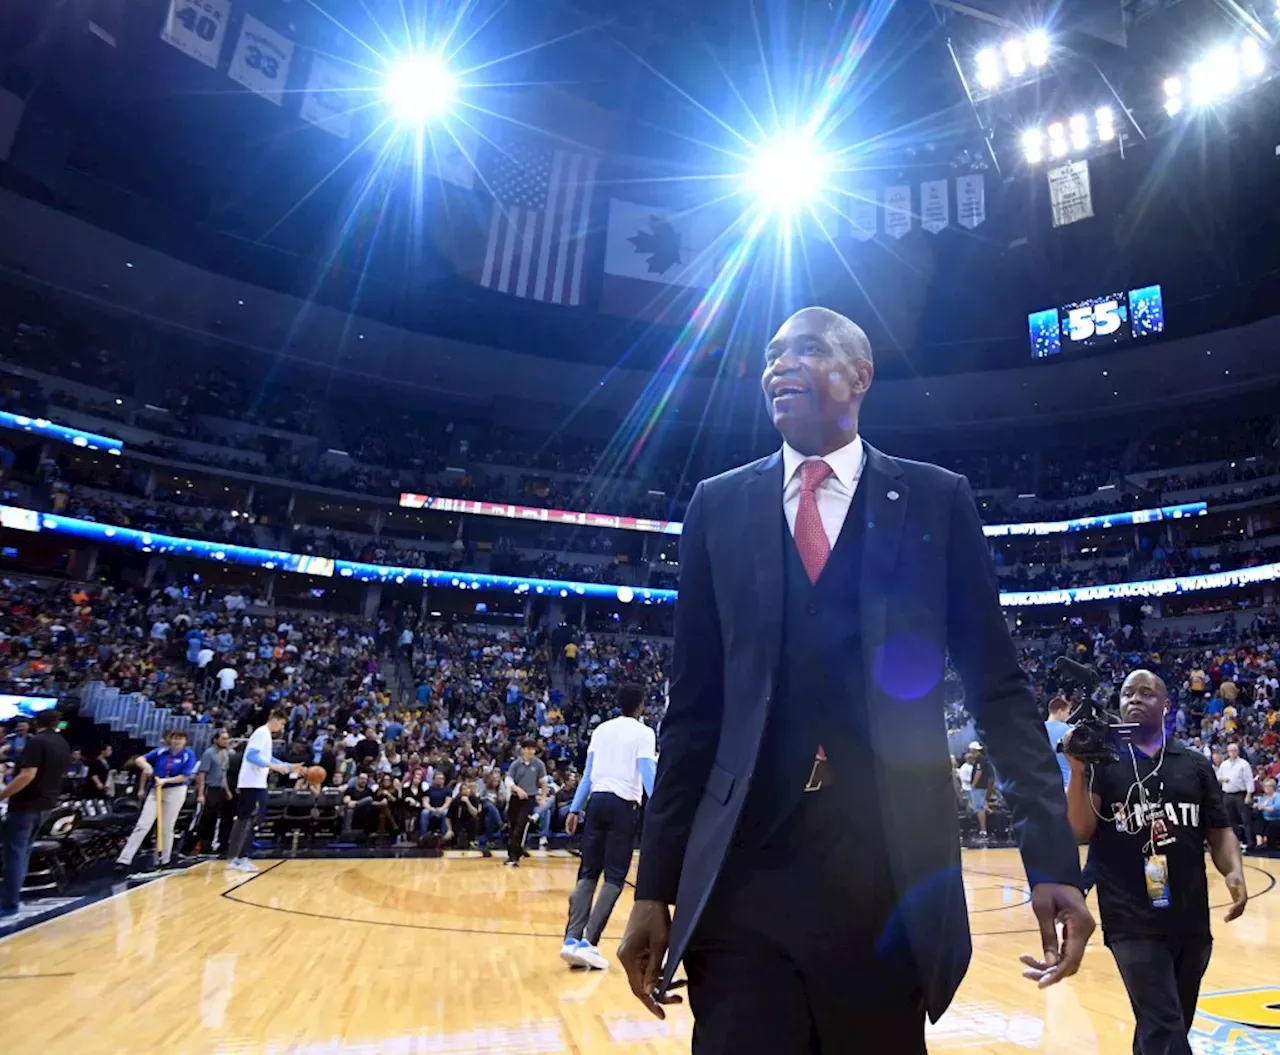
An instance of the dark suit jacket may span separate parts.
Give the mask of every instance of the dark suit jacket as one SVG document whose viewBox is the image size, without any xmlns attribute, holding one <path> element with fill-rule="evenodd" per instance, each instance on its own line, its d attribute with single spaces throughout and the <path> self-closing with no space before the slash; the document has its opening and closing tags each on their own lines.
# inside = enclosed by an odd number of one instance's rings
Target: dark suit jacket
<svg viewBox="0 0 1280 1055">
<path fill-rule="evenodd" d="M 999 603 L 995 574 L 970 490 L 964 478 L 935 466 L 887 457 L 868 445 L 859 488 L 866 488 L 866 528 L 860 586 L 866 697 L 874 773 L 897 905 L 893 924 L 912 950 L 931 1019 L 945 1011 L 967 969 L 971 948 L 960 868 L 959 834 L 944 718 L 943 664 L 948 657 L 965 686 L 966 703 L 1002 780 L 1029 880 L 1080 885 L 1077 849 L 1066 818 L 1062 783 L 1028 679 L 1021 669 Z M 676 905 L 663 987 L 668 985 L 724 863 L 763 744 L 761 739 L 774 692 L 781 648 L 784 545 L 792 545 L 782 516 L 783 466 L 781 452 L 700 483 L 689 506 L 680 547 L 680 578 L 669 707 L 662 724 L 657 780 L 645 819 L 636 895 Z"/>
</svg>

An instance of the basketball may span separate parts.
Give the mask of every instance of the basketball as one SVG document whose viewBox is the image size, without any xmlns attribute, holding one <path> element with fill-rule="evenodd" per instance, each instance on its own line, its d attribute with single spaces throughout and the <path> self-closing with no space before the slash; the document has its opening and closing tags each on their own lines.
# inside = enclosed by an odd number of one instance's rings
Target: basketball
<svg viewBox="0 0 1280 1055">
<path fill-rule="evenodd" d="M 305 772 L 305 776 L 309 785 L 314 786 L 319 786 L 324 784 L 326 777 L 326 772 L 324 768 L 320 766 L 311 766 Z"/>
</svg>

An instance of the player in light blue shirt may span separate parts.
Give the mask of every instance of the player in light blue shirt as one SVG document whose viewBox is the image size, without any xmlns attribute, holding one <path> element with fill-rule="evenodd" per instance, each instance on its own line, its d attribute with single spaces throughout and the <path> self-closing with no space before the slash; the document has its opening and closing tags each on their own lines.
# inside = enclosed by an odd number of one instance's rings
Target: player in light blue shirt
<svg viewBox="0 0 1280 1055">
<path fill-rule="evenodd" d="M 1057 696 L 1049 702 L 1049 716 L 1045 726 L 1050 744 L 1056 752 L 1059 744 L 1071 727 L 1066 720 L 1071 711 L 1071 704 L 1065 697 Z M 1070 780 L 1070 767 L 1065 754 L 1058 752 L 1055 757 L 1061 769 L 1064 789 Z"/>
</svg>

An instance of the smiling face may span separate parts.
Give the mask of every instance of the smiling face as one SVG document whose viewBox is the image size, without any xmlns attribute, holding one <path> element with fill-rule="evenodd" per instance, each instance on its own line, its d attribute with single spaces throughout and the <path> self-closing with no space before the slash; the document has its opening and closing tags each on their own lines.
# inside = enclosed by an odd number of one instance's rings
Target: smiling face
<svg viewBox="0 0 1280 1055">
<path fill-rule="evenodd" d="M 859 408 L 875 374 L 865 333 L 838 313 L 819 308 L 806 308 L 789 317 L 767 346 L 761 383 L 767 406 L 775 426 L 791 446 L 806 455 L 824 455 L 852 441 L 857 434 Z"/>
</svg>

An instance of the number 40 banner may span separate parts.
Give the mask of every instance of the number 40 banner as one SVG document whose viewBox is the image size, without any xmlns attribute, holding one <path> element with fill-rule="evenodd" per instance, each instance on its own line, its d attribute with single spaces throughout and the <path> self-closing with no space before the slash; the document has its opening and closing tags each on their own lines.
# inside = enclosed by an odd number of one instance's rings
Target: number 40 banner
<svg viewBox="0 0 1280 1055">
<path fill-rule="evenodd" d="M 281 105 L 294 50 L 293 42 L 246 13 L 228 75 L 234 80 L 277 105 Z"/>
<path fill-rule="evenodd" d="M 226 29 L 230 7 L 229 0 L 170 0 L 169 12 L 161 32 L 161 39 L 196 60 L 212 68 L 217 66 Z"/>
</svg>

